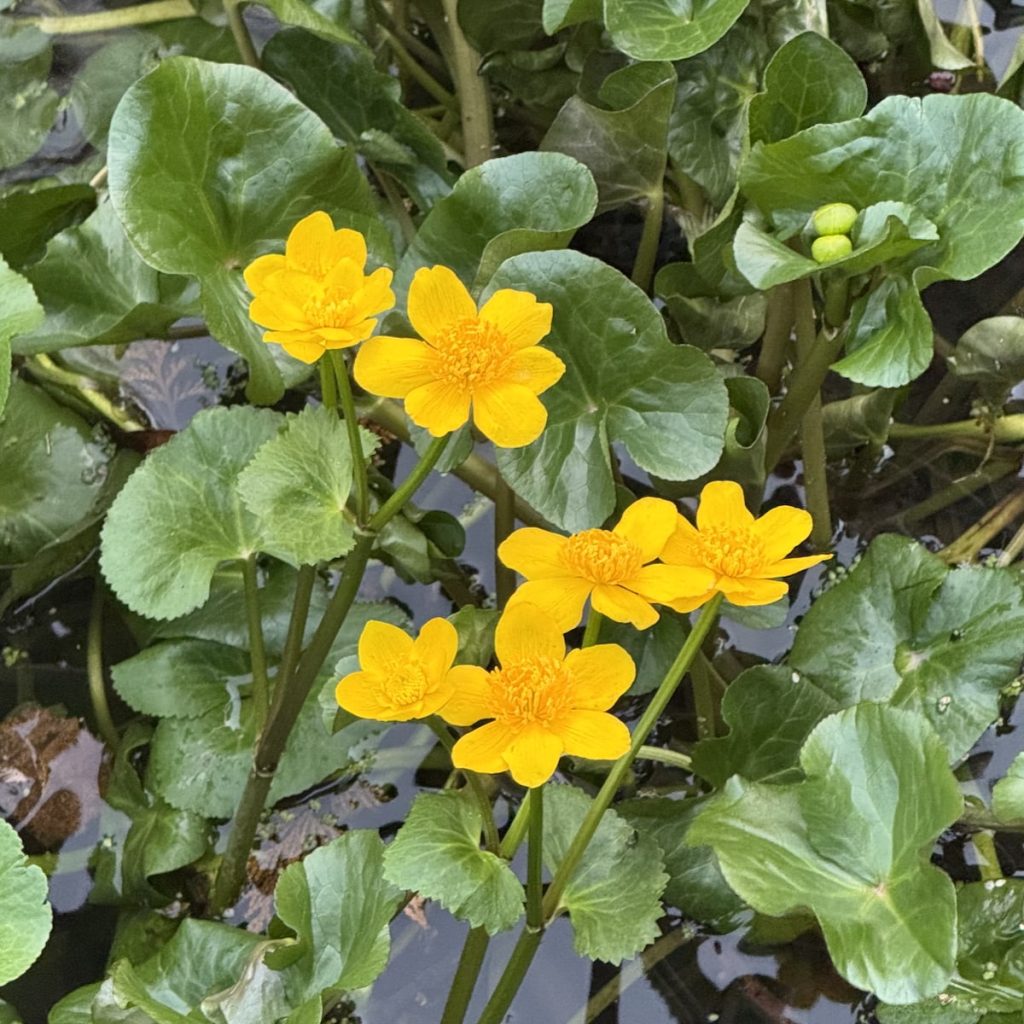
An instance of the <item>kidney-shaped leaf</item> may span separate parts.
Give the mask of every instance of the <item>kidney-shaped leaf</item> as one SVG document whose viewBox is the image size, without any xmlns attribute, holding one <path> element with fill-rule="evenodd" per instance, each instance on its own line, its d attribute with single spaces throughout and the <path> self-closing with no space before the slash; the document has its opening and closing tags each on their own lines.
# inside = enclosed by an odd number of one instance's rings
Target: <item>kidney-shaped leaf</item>
<svg viewBox="0 0 1024 1024">
<path fill-rule="evenodd" d="M 945 750 L 926 721 L 914 713 L 864 703 L 826 718 L 811 734 L 800 757 L 807 780 L 787 787 L 748 782 L 735 775 L 701 813 L 687 834 L 686 842 L 713 846 L 729 885 L 759 912 L 777 917 L 807 907 L 818 917 L 836 969 L 853 984 L 893 1003 L 912 1003 L 943 990 L 953 972 L 956 945 L 954 884 L 927 860 L 936 837 L 961 813 L 962 805 L 958 784 L 947 766 Z"/>
<path fill-rule="evenodd" d="M 723 36 L 748 6 L 749 0 L 687 0 L 683 4 L 676 0 L 604 0 L 605 23 L 617 48 L 638 60 L 680 60 L 702 52 Z"/>
<path fill-rule="evenodd" d="M 491 289 L 512 288 L 530 291 L 554 306 L 553 329 L 544 343 L 560 356 L 568 368 L 560 381 L 542 396 L 550 417 L 542 437 L 525 448 L 498 451 L 500 469 L 513 487 L 550 521 L 570 532 L 600 525 L 614 510 L 615 498 L 609 446 L 620 441 L 639 467 L 668 480 L 691 480 L 712 468 L 722 452 L 728 413 L 727 389 L 707 356 L 690 346 L 673 346 L 667 339 L 663 320 L 643 292 L 617 271 L 595 259 L 572 251 L 526 254 L 506 262 L 492 280 Z"/>
<path fill-rule="evenodd" d="M 46 876 L 38 866 L 28 864 L 17 833 L 6 821 L 0 819 L 0 984 L 4 984 L 18 977 L 32 965 L 42 951 L 51 930 L 52 914 L 47 899 L 48 886 Z"/>
<path fill-rule="evenodd" d="M 11 342 L 14 337 L 38 326 L 44 314 L 31 284 L 23 277 L 8 266 L 0 255 L 0 413 L 4 409 L 10 389 L 11 379 Z"/>
<path fill-rule="evenodd" d="M 251 375 L 249 398 L 261 402 L 275 401 L 284 390 L 281 375 L 256 325 L 226 315 L 225 303 L 243 299 L 239 270 L 255 257 L 276 248 L 299 218 L 323 208 L 340 224 L 373 211 L 369 190 L 351 151 L 336 144 L 328 128 L 282 86 L 260 71 L 239 65 L 218 64 L 175 56 L 135 83 L 123 96 L 110 127 L 108 154 L 110 197 L 132 243 L 149 264 L 162 272 L 197 275 L 202 283 L 204 312 L 217 339 L 247 358 Z"/>
<path fill-rule="evenodd" d="M 802 620 L 789 660 L 791 667 L 811 677 L 818 688 L 845 707 L 864 701 L 879 701 L 916 710 L 929 720 L 946 747 L 951 761 L 962 757 L 998 714 L 999 691 L 1016 677 L 1024 652 L 1024 596 L 1015 575 L 1008 570 L 977 567 L 949 568 L 923 547 L 908 538 L 886 535 L 876 538 L 857 567 L 816 601 Z"/>
</svg>

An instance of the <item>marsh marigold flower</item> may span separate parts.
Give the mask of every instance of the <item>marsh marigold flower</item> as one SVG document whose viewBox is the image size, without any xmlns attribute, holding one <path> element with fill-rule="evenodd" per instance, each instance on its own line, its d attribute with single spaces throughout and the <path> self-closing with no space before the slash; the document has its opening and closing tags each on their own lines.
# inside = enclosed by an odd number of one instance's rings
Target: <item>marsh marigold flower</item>
<svg viewBox="0 0 1024 1024">
<path fill-rule="evenodd" d="M 563 634 L 545 611 L 523 602 L 506 610 L 496 627 L 495 648 L 500 667 L 488 672 L 480 668 L 459 675 L 453 697 L 439 712 L 450 724 L 466 726 L 486 718 L 494 720 L 462 736 L 451 753 L 454 766 L 486 773 L 509 771 L 519 784 L 530 787 L 540 786 L 552 776 L 562 754 L 605 760 L 619 758 L 629 748 L 630 736 L 625 724 L 606 712 L 633 682 L 636 667 L 626 650 L 615 644 L 597 645 L 566 654 Z"/>
<path fill-rule="evenodd" d="M 359 670 L 343 677 L 336 686 L 336 701 L 345 710 L 360 717 L 385 721 L 403 721 L 430 716 L 450 699 L 466 674 L 481 671 L 470 666 L 453 666 L 458 644 L 456 628 L 444 618 L 434 618 L 426 623 L 415 640 L 397 626 L 372 619 L 364 627 L 358 643 Z"/>
<path fill-rule="evenodd" d="M 409 290 L 408 317 L 421 339 L 378 336 L 359 349 L 353 370 L 356 381 L 367 391 L 380 396 L 404 399 L 406 412 L 415 423 L 439 438 L 466 424 L 472 411 L 473 422 L 487 438 L 500 447 L 511 448 L 529 444 L 539 436 L 547 422 L 547 411 L 537 396 L 558 381 L 566 369 L 559 357 L 537 345 L 551 330 L 552 307 L 526 292 L 509 289 L 499 290 L 479 309 L 459 278 L 445 266 L 418 269 Z"/>
<path fill-rule="evenodd" d="M 254 296 L 249 309 L 250 320 L 267 328 L 263 340 L 281 345 L 291 355 L 308 364 L 316 362 L 326 350 L 348 348 L 368 338 L 376 327 L 375 317 L 394 306 L 395 298 L 391 288 L 392 270 L 381 267 L 367 276 L 364 272 L 367 256 L 366 240 L 361 233 L 350 229 L 335 229 L 329 214 L 317 211 L 295 224 L 288 237 L 284 255 L 270 254 L 257 258 L 244 271 L 245 282 Z"/>
<path fill-rule="evenodd" d="M 778 578 L 791 575 L 829 558 L 829 554 L 790 558 L 784 557 L 810 535 L 813 520 L 806 511 L 790 506 L 778 506 L 756 519 L 746 507 L 741 487 L 732 481 L 715 481 L 706 485 L 701 492 L 695 527 L 681 515 L 677 516 L 676 527 L 661 555 L 668 564 L 711 570 L 715 579 L 703 595 L 672 602 L 672 607 L 683 612 L 693 610 L 719 591 L 733 604 L 745 606 L 770 604 L 786 594 L 789 586 Z"/>
<path fill-rule="evenodd" d="M 497 550 L 503 563 L 527 579 L 515 592 L 512 603 L 529 602 L 544 610 L 564 632 L 579 624 L 588 597 L 596 611 L 616 621 L 631 623 L 636 629 L 647 629 L 660 618 L 652 603 L 668 604 L 679 598 L 705 593 L 716 579 L 708 569 L 655 563 L 676 527 L 677 510 L 671 502 L 658 498 L 642 498 L 628 507 L 613 530 L 589 529 L 567 537 L 530 526 L 513 532 Z"/>
</svg>

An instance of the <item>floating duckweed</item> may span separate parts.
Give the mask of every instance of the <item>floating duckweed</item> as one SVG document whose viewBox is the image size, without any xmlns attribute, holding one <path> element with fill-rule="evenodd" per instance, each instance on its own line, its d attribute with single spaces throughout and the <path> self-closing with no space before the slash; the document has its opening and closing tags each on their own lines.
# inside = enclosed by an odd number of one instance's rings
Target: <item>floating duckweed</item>
<svg viewBox="0 0 1024 1024">
<path fill-rule="evenodd" d="M 839 202 L 827 204 L 818 208 L 812 215 L 812 224 L 817 236 L 838 236 L 847 235 L 852 228 L 858 216 L 858 211 L 851 204 Z"/>
<path fill-rule="evenodd" d="M 812 244 L 812 256 L 817 263 L 828 263 L 842 258 L 850 254 L 853 248 L 851 240 L 846 235 L 828 235 L 816 238 Z"/>
</svg>

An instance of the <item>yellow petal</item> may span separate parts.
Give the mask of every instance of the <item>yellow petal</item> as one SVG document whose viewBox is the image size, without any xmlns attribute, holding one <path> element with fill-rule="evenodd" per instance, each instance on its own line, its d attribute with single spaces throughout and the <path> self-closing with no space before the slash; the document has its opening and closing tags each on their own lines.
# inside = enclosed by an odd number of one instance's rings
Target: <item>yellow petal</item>
<svg viewBox="0 0 1024 1024">
<path fill-rule="evenodd" d="M 564 362 L 550 350 L 535 345 L 514 353 L 510 362 L 510 378 L 512 382 L 523 385 L 536 395 L 546 390 L 563 376 L 566 368 Z"/>
<path fill-rule="evenodd" d="M 705 485 L 701 493 L 696 517 L 698 529 L 733 528 L 748 526 L 754 524 L 754 518 L 746 507 L 743 491 L 738 483 L 731 481 L 713 481 Z"/>
<path fill-rule="evenodd" d="M 665 602 L 667 606 L 680 613 L 688 613 L 700 607 L 708 601 L 717 591 L 713 587 L 703 594 L 690 598 L 682 598 L 669 602 Z"/>
<path fill-rule="evenodd" d="M 537 724 L 531 724 L 516 735 L 504 753 L 504 759 L 513 778 L 518 784 L 531 788 L 542 785 L 549 780 L 557 768 L 558 761 L 564 751 L 562 739 L 555 733 Z"/>
<path fill-rule="evenodd" d="M 503 564 L 528 579 L 562 577 L 566 575 L 567 568 L 563 559 L 567 538 L 549 531 L 531 527 L 516 530 L 506 538 L 498 548 L 498 554 Z"/>
<path fill-rule="evenodd" d="M 669 537 L 660 555 L 663 561 L 676 565 L 699 567 L 704 567 L 703 546 L 697 529 L 681 514 L 677 514 L 674 531 Z"/>
<path fill-rule="evenodd" d="M 316 211 L 295 224 L 288 235 L 285 249 L 289 267 L 321 277 L 321 268 L 330 265 L 329 254 L 335 231 L 331 217 L 325 211 Z"/>
<path fill-rule="evenodd" d="M 318 327 L 313 332 L 324 341 L 326 349 L 341 349 L 351 347 L 358 344 L 363 338 L 356 332 L 347 328 L 324 328 Z M 373 325 L 370 321 L 369 329 L 366 333 L 367 335 L 372 332 Z"/>
<path fill-rule="evenodd" d="M 584 606 L 593 588 L 593 583 L 576 577 L 559 577 L 527 581 L 516 590 L 508 602 L 509 608 L 515 603 L 528 603 L 540 608 L 563 633 L 577 626 L 582 618 Z"/>
<path fill-rule="evenodd" d="M 395 297 L 391 285 L 393 275 L 391 269 L 382 267 L 377 269 L 365 279 L 362 285 L 352 298 L 353 307 L 358 310 L 358 315 L 364 317 L 372 317 L 392 308 L 395 303 Z"/>
<path fill-rule="evenodd" d="M 339 303 L 351 299 L 354 295 L 364 284 L 364 277 L 361 265 L 357 265 L 353 260 L 345 258 L 337 261 L 329 268 L 324 276 L 323 285 L 329 300 Z"/>
<path fill-rule="evenodd" d="M 485 773 L 500 773 L 507 769 L 504 753 L 512 741 L 513 735 L 507 726 L 497 722 L 490 722 L 462 736 L 454 745 L 451 756 L 454 767 Z"/>
<path fill-rule="evenodd" d="M 391 705 L 381 703 L 376 694 L 378 689 L 372 684 L 370 674 L 365 672 L 355 672 L 345 676 L 338 682 L 335 692 L 336 701 L 342 709 L 358 717 L 382 721 L 393 720 L 394 709 Z"/>
<path fill-rule="evenodd" d="M 413 640 L 405 631 L 392 624 L 376 620 L 370 620 L 364 627 L 358 642 L 358 654 L 360 667 L 364 670 L 387 675 L 398 665 L 405 663 L 413 653 Z"/>
<path fill-rule="evenodd" d="M 784 557 L 810 535 L 813 527 L 812 516 L 804 510 L 790 506 L 781 506 L 770 510 L 756 520 L 753 525 L 754 532 L 764 542 L 766 559 L 776 561 Z"/>
<path fill-rule="evenodd" d="M 418 707 L 415 714 L 411 716 L 417 718 L 426 717 L 439 713 L 441 708 L 449 702 L 454 692 L 454 685 L 447 672 L 439 677 L 428 689 L 421 700 L 417 702 Z"/>
<path fill-rule="evenodd" d="M 254 322 L 275 330 L 307 330 L 310 324 L 302 309 L 282 293 L 271 288 L 261 292 L 249 305 L 249 316 Z"/>
<path fill-rule="evenodd" d="M 831 558 L 832 554 L 824 554 L 784 559 L 770 563 L 752 575 L 757 578 L 785 577 L 804 570 Z"/>
<path fill-rule="evenodd" d="M 728 600 L 735 605 L 742 606 L 759 606 L 773 603 L 788 593 L 788 585 L 783 581 L 745 578 L 741 580 L 719 580 L 718 588 L 724 592 Z"/>
<path fill-rule="evenodd" d="M 561 661 L 565 655 L 564 635 L 547 614 L 535 605 L 517 602 L 505 610 L 498 622 L 495 634 L 495 649 L 499 662 L 504 666 L 538 657 L 548 657 Z"/>
<path fill-rule="evenodd" d="M 603 712 L 610 708 L 632 684 L 636 675 L 636 668 L 632 657 L 618 644 L 598 644 L 593 646 L 572 651 L 566 658 L 565 665 L 573 681 L 573 704 L 576 708 Z"/>
<path fill-rule="evenodd" d="M 569 713 L 557 723 L 556 729 L 563 743 L 566 754 L 597 760 L 616 760 L 628 751 L 631 741 L 630 732 L 624 723 L 613 716 L 602 711 L 586 710 L 576 710 Z"/>
<path fill-rule="evenodd" d="M 318 361 L 324 354 L 326 350 L 322 342 L 309 340 L 283 340 L 279 342 L 288 354 L 306 364 L 312 364 Z M 272 342 L 277 340 L 268 334 L 264 339 Z"/>
<path fill-rule="evenodd" d="M 424 624 L 413 644 L 413 653 L 431 680 L 440 680 L 446 675 L 454 662 L 458 646 L 458 634 L 453 624 L 443 618 L 435 617 Z"/>
<path fill-rule="evenodd" d="M 645 563 L 660 557 L 662 550 L 675 529 L 678 512 L 676 508 L 671 502 L 660 498 L 646 497 L 633 502 L 623 513 L 613 532 L 632 541 L 640 548 Z"/>
<path fill-rule="evenodd" d="M 449 671 L 447 677 L 452 687 L 452 695 L 438 712 L 445 721 L 455 726 L 464 726 L 471 725 L 482 719 L 492 717 L 494 713 L 487 671 L 481 667 L 469 665 L 458 665 Z"/>
<path fill-rule="evenodd" d="M 617 622 L 628 623 L 641 630 L 653 626 L 658 620 L 659 614 L 648 601 L 620 586 L 604 584 L 596 585 L 591 595 L 592 608 Z"/>
<path fill-rule="evenodd" d="M 470 396 L 457 386 L 438 381 L 432 381 L 411 390 L 405 397 L 405 408 L 407 413 L 416 424 L 426 429 L 435 437 L 443 436 L 461 427 L 469 420 Z"/>
<path fill-rule="evenodd" d="M 520 384 L 499 383 L 488 386 L 474 393 L 473 415 L 475 424 L 486 437 L 500 448 L 517 448 L 530 444 L 540 436 L 547 421 L 547 410 L 530 389 Z"/>
<path fill-rule="evenodd" d="M 453 324 L 465 319 L 477 319 L 476 305 L 465 286 L 452 270 L 444 266 L 417 269 L 410 286 L 407 309 L 409 319 L 416 331 L 427 341 L 431 341 L 441 335 Z"/>
<path fill-rule="evenodd" d="M 354 376 L 360 387 L 371 394 L 394 398 L 403 398 L 412 390 L 428 384 L 434 380 L 430 347 L 415 339 L 381 336 L 377 336 L 366 341 L 356 355 L 353 370 Z"/>
<path fill-rule="evenodd" d="M 244 280 L 250 291 L 254 293 L 262 287 L 270 275 L 283 269 L 286 265 L 285 256 L 278 254 L 267 254 L 257 258 L 246 267 L 243 273 Z"/>
<path fill-rule="evenodd" d="M 494 293 L 480 310 L 479 317 L 497 326 L 515 349 L 522 349 L 535 345 L 551 331 L 553 309 L 551 303 L 539 302 L 532 293 L 510 289 L 501 289 Z"/>
<path fill-rule="evenodd" d="M 716 576 L 710 570 L 688 566 L 667 565 L 659 563 L 645 566 L 633 577 L 625 581 L 623 585 L 648 600 L 663 604 L 668 604 L 676 599 L 695 596 L 703 594 L 715 584 Z"/>
<path fill-rule="evenodd" d="M 335 231 L 329 246 L 330 258 L 334 261 L 345 259 L 351 260 L 362 270 L 365 266 L 367 258 L 367 246 L 365 237 L 361 232 L 351 229 L 343 228 Z"/>
</svg>

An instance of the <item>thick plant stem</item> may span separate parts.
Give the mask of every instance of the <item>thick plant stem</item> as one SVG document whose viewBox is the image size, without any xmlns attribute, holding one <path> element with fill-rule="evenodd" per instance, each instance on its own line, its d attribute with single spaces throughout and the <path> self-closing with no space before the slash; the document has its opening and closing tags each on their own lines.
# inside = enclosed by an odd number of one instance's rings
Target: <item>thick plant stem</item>
<svg viewBox="0 0 1024 1024">
<path fill-rule="evenodd" d="M 650 291 L 662 228 L 664 212 L 664 190 L 660 185 L 656 191 L 647 197 L 643 228 L 631 275 L 632 282 L 646 292 Z"/>
<path fill-rule="evenodd" d="M 351 455 L 356 496 L 356 516 L 358 524 L 365 525 L 369 515 L 369 491 L 366 462 L 364 457 L 360 432 L 352 388 L 344 358 L 340 350 L 332 350 L 328 354 L 337 382 L 341 409 L 345 423 Z"/>
<path fill-rule="evenodd" d="M 94 716 L 98 730 L 105 743 L 113 750 L 118 746 L 119 735 L 110 713 L 106 691 L 103 662 L 102 643 L 103 612 L 105 595 L 104 584 L 98 576 L 95 581 L 90 611 L 87 640 L 87 671 L 90 697 Z"/>
<path fill-rule="evenodd" d="M 516 572 L 503 564 L 497 552 L 502 542 L 515 530 L 515 493 L 499 472 L 496 481 L 497 488 L 494 505 L 494 538 L 495 554 L 494 558 L 496 589 L 496 603 L 499 610 L 504 608 L 515 589 L 516 583 Z"/>
<path fill-rule="evenodd" d="M 242 561 L 243 578 L 253 684 L 253 699 L 256 707 L 258 732 L 265 722 L 270 705 L 270 690 L 263 634 L 256 561 L 256 555 L 252 554 Z"/>
<path fill-rule="evenodd" d="M 277 675 L 277 682 L 280 686 L 282 681 L 290 679 L 300 655 L 311 601 L 312 592 L 316 579 L 316 566 L 304 565 L 299 569 L 291 614 L 283 652 Z"/>
<path fill-rule="evenodd" d="M 528 929 L 541 931 L 544 926 L 543 899 L 543 786 L 538 786 L 530 790 L 529 815 L 526 922 Z"/>
<path fill-rule="evenodd" d="M 584 649 L 597 643 L 604 618 L 602 614 L 591 607 L 589 613 L 587 620 L 581 645 Z"/>
<path fill-rule="evenodd" d="M 241 0 L 222 0 L 229 27 L 243 63 L 255 68 L 259 68 L 259 59 L 244 19 L 241 7 Z"/>
<path fill-rule="evenodd" d="M 811 538 L 812 544 L 819 549 L 825 548 L 831 542 L 832 530 L 828 490 L 826 450 L 824 440 L 821 396 L 819 392 L 808 404 L 799 424 L 799 436 L 803 465 L 806 504 L 813 523 Z M 795 282 L 793 305 L 796 335 L 798 365 L 812 358 L 816 340 L 813 302 L 809 280 Z"/>
<path fill-rule="evenodd" d="M 467 169 L 480 165 L 492 157 L 493 141 L 493 127 L 490 97 L 486 80 L 478 73 L 482 58 L 469 44 L 462 31 L 458 21 L 457 0 L 441 0 L 450 38 L 454 65 L 452 69 L 460 104 L 465 164 Z"/>
<path fill-rule="evenodd" d="M 190 0 L 157 0 L 157 2 L 141 3 L 113 10 L 78 15 L 29 17 L 13 19 L 16 25 L 31 25 L 48 34 L 57 35 L 99 32 L 150 24 L 156 22 L 196 16 L 196 11 Z"/>
<path fill-rule="evenodd" d="M 426 93 L 447 109 L 455 109 L 457 105 L 456 98 L 428 72 L 419 64 L 396 34 L 392 33 L 388 29 L 381 27 L 380 32 L 390 47 L 400 67 L 408 73 L 412 79 L 420 85 Z"/>
<path fill-rule="evenodd" d="M 685 771 L 692 771 L 692 759 L 684 753 L 652 746 L 644 745 L 639 748 L 637 755 L 638 759 L 645 759 L 657 761 L 673 767 L 679 768 Z"/>
<path fill-rule="evenodd" d="M 434 468 L 444 451 L 450 435 L 434 439 L 423 456 L 406 479 L 377 511 L 370 520 L 368 531 L 376 534 L 400 511 Z"/>
<path fill-rule="evenodd" d="M 520 805 L 500 844 L 499 853 L 502 858 L 509 860 L 515 855 L 528 829 L 529 815 L 530 791 L 528 791 L 524 799 Z"/>
<path fill-rule="evenodd" d="M 469 930 L 443 1013 L 440 1024 L 462 1024 L 480 972 L 489 942 L 489 938 L 485 929 L 480 927 Z"/>
<path fill-rule="evenodd" d="M 990 422 L 975 419 L 933 424 L 909 424 L 894 422 L 890 424 L 889 433 L 890 439 L 912 439 L 954 437 L 968 437 L 988 439 L 993 438 L 998 443 L 1018 443 L 1024 440 L 1024 414 L 1013 414 L 999 417 Z"/>
<path fill-rule="evenodd" d="M 976 851 L 980 876 L 983 881 L 991 881 L 1003 879 L 1003 872 L 999 860 L 992 832 L 985 830 L 972 833 L 971 839 Z"/>
<path fill-rule="evenodd" d="M 765 328 L 755 374 L 766 386 L 770 394 L 776 394 L 780 387 L 793 327 L 793 301 L 792 286 L 788 284 L 781 284 L 772 289 L 768 296 Z"/>
<path fill-rule="evenodd" d="M 321 389 L 321 397 L 324 407 L 333 412 L 337 412 L 338 406 L 337 378 L 332 365 L 328 359 L 321 359 L 319 363 L 319 369 Z"/>
<path fill-rule="evenodd" d="M 478 1024 L 501 1024 L 505 1019 L 506 1013 L 521 985 L 527 973 L 544 934 L 543 930 L 534 930 L 526 926 L 521 933 L 499 982 L 479 1019 Z"/>
</svg>

